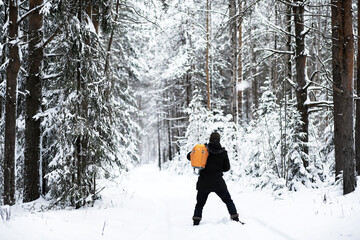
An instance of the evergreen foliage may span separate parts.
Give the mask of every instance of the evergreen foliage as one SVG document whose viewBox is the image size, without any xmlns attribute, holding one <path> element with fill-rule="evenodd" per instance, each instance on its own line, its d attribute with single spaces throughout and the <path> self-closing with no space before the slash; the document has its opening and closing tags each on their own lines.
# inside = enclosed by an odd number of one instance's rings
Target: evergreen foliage
<svg viewBox="0 0 360 240">
<path fill-rule="evenodd" d="M 49 193 L 59 204 L 66 205 L 81 206 L 98 198 L 96 180 L 106 175 L 110 166 L 118 166 L 122 169 L 126 169 L 138 161 L 137 142 L 136 136 L 139 129 L 133 117 L 137 112 L 131 89 L 126 83 L 132 80 L 128 66 L 118 67 L 111 64 L 110 71 L 104 72 L 104 66 L 106 53 L 102 44 L 108 40 L 105 34 L 101 40 L 82 5 L 77 5 L 78 16 L 62 16 L 65 22 L 63 30 L 56 38 L 66 40 L 52 43 L 48 50 L 49 61 L 47 71 L 47 76 L 53 76 L 46 86 L 46 110 L 43 114 L 44 119 L 43 123 L 44 133 L 43 137 L 44 161 L 49 164 L 49 168 L 45 175 L 49 188 Z M 121 36 L 118 30 L 119 26 L 116 22 L 112 28 L 117 39 Z M 126 59 L 118 59 L 115 53 L 112 60 L 116 60 L 120 63 Z M 124 44 L 128 44 L 126 36 L 120 41 Z M 116 52 L 122 50 L 115 45 Z"/>
</svg>

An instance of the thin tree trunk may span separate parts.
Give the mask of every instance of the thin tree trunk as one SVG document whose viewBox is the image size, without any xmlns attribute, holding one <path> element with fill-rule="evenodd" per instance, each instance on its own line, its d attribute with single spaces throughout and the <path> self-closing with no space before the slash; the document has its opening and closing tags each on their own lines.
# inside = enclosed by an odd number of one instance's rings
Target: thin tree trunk
<svg viewBox="0 0 360 240">
<path fill-rule="evenodd" d="M 99 6 L 93 2 L 89 1 L 87 4 L 86 9 L 86 13 L 91 21 L 94 27 L 96 34 L 98 34 L 99 30 L 99 23 L 98 18 L 99 10 Z"/>
<path fill-rule="evenodd" d="M 157 141 L 158 147 L 158 166 L 160 171 L 161 169 L 162 164 L 161 157 L 161 143 L 160 128 L 160 110 L 157 116 L 158 117 L 157 121 L 157 125 L 158 131 L 157 130 L 158 135 L 157 137 L 158 143 Z"/>
<path fill-rule="evenodd" d="M 105 74 L 108 72 L 109 64 L 111 53 L 111 49 L 114 36 L 114 29 L 112 29 L 111 32 L 107 48 L 107 53 L 106 57 L 104 70 Z M 116 7 L 116 13 L 114 21 L 116 23 L 118 19 L 119 11 L 119 0 L 117 0 Z"/>
<path fill-rule="evenodd" d="M 302 123 L 299 132 L 301 135 L 300 139 L 302 142 L 302 147 L 301 149 L 304 154 L 302 157 L 303 164 L 306 169 L 308 167 L 308 163 L 307 156 L 309 152 L 308 147 L 308 126 L 309 122 L 308 117 L 308 108 L 305 104 L 307 97 L 307 93 L 305 75 L 306 61 L 305 44 L 304 21 L 304 4 L 303 0 L 297 0 L 293 8 L 295 23 L 296 47 L 296 76 L 297 86 L 296 90 L 297 104 L 297 108 L 300 114 Z"/>
<path fill-rule="evenodd" d="M 292 57 L 289 53 L 286 58 L 287 64 L 286 63 L 287 69 L 287 76 L 288 80 L 292 81 L 292 62 L 291 57 Z M 287 6 L 287 21 L 286 23 L 287 27 L 287 31 L 288 33 L 291 33 L 292 29 L 291 18 L 292 14 L 291 10 L 291 6 Z M 291 47 L 292 38 L 291 34 L 289 34 L 287 37 L 286 47 L 288 52 L 291 52 L 292 48 Z M 289 99 L 292 99 L 292 90 L 290 84 L 286 83 L 285 93 L 283 94 L 289 94 Z"/>
<path fill-rule="evenodd" d="M 190 97 L 191 88 L 190 75 L 190 71 L 189 69 L 186 73 L 186 77 L 185 75 L 186 79 L 186 107 L 189 107 L 191 96 Z"/>
<path fill-rule="evenodd" d="M 2 119 L 4 112 L 3 113 L 4 109 L 5 97 L 4 98 L 0 97 L 0 120 Z M 0 66 L 1 66 L 5 63 L 6 57 L 6 47 L 4 47 L 3 46 L 1 55 Z M 4 9 L 5 7 L 4 14 L 4 20 L 5 22 L 8 17 L 7 12 L 8 14 L 8 12 L 5 6 L 9 5 L 8 4 L 5 0 L 5 4 Z M 3 81 L 6 81 L 6 77 L 5 73 L 2 72 L 0 76 L 0 83 L 1 85 Z M 7 36 L 4 34 L 1 38 L 1 44 L 4 45 L 5 45 L 6 40 Z M 0 156 L 0 160 L 2 157 L 4 156 Z"/>
<path fill-rule="evenodd" d="M 9 19 L 8 28 L 9 40 L 8 38 L 9 46 L 9 62 L 6 71 L 6 82 L 5 117 L 5 138 L 4 161 L 4 204 L 13 205 L 15 202 L 15 149 L 16 127 L 16 116 L 17 98 L 16 94 L 17 88 L 17 78 L 20 67 L 18 40 L 18 26 L 17 22 L 18 18 L 18 6 L 16 0 L 9 0 Z"/>
<path fill-rule="evenodd" d="M 343 169 L 343 193 L 346 194 L 355 190 L 356 186 L 355 161 L 354 144 L 354 126 L 353 121 L 354 117 L 353 82 L 354 52 L 353 40 L 351 7 L 352 1 L 350 0 L 345 0 L 339 1 L 333 0 L 332 5 L 333 50 L 334 87 L 334 127 L 335 129 L 334 134 L 335 154 L 336 174 L 339 174 Z"/>
<path fill-rule="evenodd" d="M 259 88 L 258 77 L 256 76 L 257 72 L 256 63 L 256 54 L 254 50 L 254 48 L 251 49 L 252 55 L 252 81 L 253 79 L 252 86 L 252 99 L 253 105 L 255 109 L 258 109 L 259 105 Z"/>
<path fill-rule="evenodd" d="M 278 74 L 277 70 L 278 68 L 277 58 L 274 58 L 272 64 L 272 69 L 271 67 L 272 73 L 272 86 L 273 92 L 276 97 L 278 103 L 278 99 L 280 99 L 279 93 L 277 88 Z M 276 32 L 274 35 L 274 45 L 273 47 L 275 51 L 277 50 L 278 40 L 278 36 Z M 275 25 L 278 25 L 278 8 L 276 4 L 275 7 Z"/>
<path fill-rule="evenodd" d="M 240 86 L 243 80 L 243 75 L 242 54 L 242 48 L 243 44 L 242 39 L 242 22 L 243 18 L 239 17 L 238 22 L 238 46 L 237 55 L 235 56 L 237 59 L 237 81 L 239 86 Z M 242 93 L 243 92 L 238 90 L 235 84 L 235 93 L 237 96 L 237 116 L 236 123 L 238 123 L 239 122 L 237 121 L 242 119 L 242 104 L 243 98 Z M 241 16 L 242 16 L 242 4 L 243 0 L 239 0 L 238 3 L 238 10 L 239 16 Z M 246 100 L 249 101 L 250 97 Z M 249 111 L 249 109 L 246 110 Z"/>
<path fill-rule="evenodd" d="M 210 21 L 209 23 L 210 15 L 210 4 L 209 0 L 207 0 L 206 5 L 206 10 L 207 8 L 206 15 L 206 59 L 205 70 L 206 74 L 207 92 L 207 105 L 209 111 L 210 109 L 210 85 L 209 66 L 209 60 L 210 42 Z"/>
<path fill-rule="evenodd" d="M 175 101 L 170 101 L 170 108 L 168 110 L 168 119 L 166 121 L 167 125 L 168 143 L 168 154 L 169 154 L 168 158 L 170 161 L 173 160 L 172 143 L 172 131 L 171 133 L 172 125 L 171 119 L 172 117 L 172 111 L 173 107 L 171 107 L 171 103 Z M 172 92 L 175 92 L 174 88 L 172 86 Z M 171 96 L 167 96 L 168 99 L 171 99 Z"/>
<path fill-rule="evenodd" d="M 99 26 L 98 16 L 99 12 L 99 6 L 98 6 L 95 4 L 90 2 L 87 4 L 86 11 L 86 12 L 94 27 L 96 33 L 98 34 Z"/>
<path fill-rule="evenodd" d="M 284 171 L 284 177 L 286 182 L 286 186 L 288 186 L 288 182 L 289 168 L 287 159 L 288 157 L 287 133 L 288 123 L 287 119 L 288 103 L 288 99 L 292 99 L 292 89 L 288 81 L 292 81 L 292 55 L 288 54 L 286 57 L 286 64 L 285 62 L 286 70 L 286 76 L 287 80 L 284 81 L 283 86 L 284 109 L 284 129 L 282 139 L 283 139 L 282 146 L 282 159 Z M 292 15 L 292 7 L 290 6 L 286 6 L 286 28 L 288 33 L 291 33 L 292 29 L 291 19 Z M 286 44 L 286 48 L 288 52 L 291 52 L 292 50 L 291 46 L 292 38 L 291 34 L 288 34 Z"/>
<path fill-rule="evenodd" d="M 253 107 L 255 111 L 252 111 L 251 113 L 251 117 L 254 118 L 254 117 L 257 118 L 257 110 L 259 106 L 259 80 L 257 76 L 257 54 L 255 50 L 256 49 L 256 45 L 253 41 L 251 44 L 251 72 L 252 78 L 251 76 L 252 81 L 251 85 L 252 97 L 252 101 Z M 250 30 L 249 34 L 252 35 L 252 31 L 255 29 L 250 29 Z M 250 24 L 251 26 L 251 21 Z"/>
<path fill-rule="evenodd" d="M 83 188 L 84 188 L 83 181 L 85 177 L 83 173 L 83 169 L 85 168 L 84 163 L 84 156 L 85 152 L 84 141 L 84 133 L 78 133 L 75 143 L 75 161 L 74 165 L 76 169 L 76 175 L 74 184 L 78 187 L 78 195 L 75 200 L 76 200 L 75 205 L 76 208 L 80 208 L 83 204 L 84 195 Z M 85 93 L 83 76 L 82 67 L 82 57 L 81 53 L 79 53 L 77 65 L 76 75 L 77 91 L 77 95 L 82 97 L 78 98 L 76 114 L 82 119 L 86 119 L 84 111 L 85 111 L 84 107 L 84 103 L 86 98 Z M 80 1 L 79 7 L 77 15 L 79 22 L 82 22 L 82 15 L 83 1 L 81 0 Z M 89 43 L 89 37 L 84 40 L 87 43 Z M 91 9 L 88 5 L 86 9 L 87 12 Z"/>
<path fill-rule="evenodd" d="M 237 122 L 238 118 L 237 93 L 237 88 L 236 90 L 237 80 L 237 33 L 236 12 L 236 0 L 229 0 L 229 16 L 230 22 L 229 26 L 230 44 L 230 50 L 231 78 L 231 103 L 231 112 L 233 116 L 234 121 Z"/>
</svg>

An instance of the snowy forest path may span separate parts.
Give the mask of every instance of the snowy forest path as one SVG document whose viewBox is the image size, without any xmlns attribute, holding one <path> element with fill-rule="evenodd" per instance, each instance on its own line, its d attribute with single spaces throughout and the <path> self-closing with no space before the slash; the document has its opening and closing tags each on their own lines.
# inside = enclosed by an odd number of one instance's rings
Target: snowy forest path
<svg viewBox="0 0 360 240">
<path fill-rule="evenodd" d="M 358 239 L 356 234 L 344 235 L 339 229 L 346 223 L 339 221 L 345 214 L 349 214 L 355 209 L 360 210 L 357 199 L 349 205 L 345 202 L 339 204 L 341 208 L 334 206 L 335 198 L 328 204 L 323 202 L 323 191 L 305 190 L 298 194 L 286 193 L 281 197 L 275 195 L 270 191 L 254 191 L 250 189 L 243 189 L 239 182 L 227 181 L 228 187 L 240 215 L 240 219 L 247 223 L 243 225 L 230 220 L 225 204 L 214 194 L 210 194 L 203 212 L 203 218 L 199 226 L 192 226 L 191 219 L 196 201 L 196 187 L 197 175 L 180 175 L 168 170 L 159 171 L 156 164 L 148 164 L 133 170 L 122 184 L 129 197 L 121 201 L 125 201 L 121 209 L 116 209 L 125 216 L 129 216 L 129 211 L 134 212 L 135 216 L 131 216 L 131 221 L 126 222 L 125 230 L 135 228 L 134 224 L 138 226 L 137 234 L 131 236 L 131 232 L 127 231 L 125 239 L 188 240 L 210 239 L 217 240 L 225 239 L 268 240 L 337 239 Z M 337 193 L 326 192 L 327 197 Z M 355 220 L 353 225 L 359 223 Z"/>
<path fill-rule="evenodd" d="M 136 168 L 119 178 L 99 181 L 99 187 L 105 187 L 102 192 L 102 199 L 95 202 L 95 207 L 86 207 L 76 210 L 72 209 L 58 210 L 41 210 L 48 202 L 40 199 L 28 204 L 18 204 L 12 207 L 10 221 L 0 221 L 0 239 L 11 240 L 77 240 L 81 239 L 92 240 L 115 240 L 119 239 L 130 240 L 192 240 L 207 239 L 212 240 L 233 239 L 256 240 L 301 240 L 305 239 L 350 240 L 359 239 L 360 231 L 358 227 L 360 212 L 360 191 L 356 191 L 353 195 L 344 197 L 336 187 L 322 190 L 303 190 L 297 193 L 289 193 L 284 191 L 280 197 L 269 190 L 255 191 L 250 188 L 245 189 L 239 181 L 227 181 L 228 187 L 244 225 L 231 221 L 225 205 L 215 194 L 210 194 L 203 212 L 203 218 L 199 226 L 192 226 L 192 218 L 196 197 L 196 186 L 197 176 L 192 174 L 186 174 L 180 175 L 171 170 L 159 171 L 155 164 L 148 164 Z M 324 192 L 328 200 L 324 203 Z"/>
<path fill-rule="evenodd" d="M 159 171 L 155 165 L 144 165 L 134 170 L 128 178 L 124 181 L 123 185 L 130 196 L 127 201 L 128 206 L 123 205 L 124 210 L 129 211 L 133 211 L 135 216 L 130 217 L 135 221 L 138 217 L 138 229 L 131 239 L 203 239 L 204 235 L 208 239 L 226 239 L 235 237 L 239 237 L 243 239 L 263 239 L 265 235 L 267 239 L 274 239 L 278 240 L 287 239 L 294 239 L 270 224 L 260 220 L 248 210 L 246 210 L 248 204 L 238 205 L 239 213 L 243 212 L 246 217 L 246 225 L 242 225 L 238 223 L 230 221 L 226 207 L 215 194 L 211 194 L 204 209 L 204 215 L 200 226 L 194 227 L 191 219 L 196 201 L 196 191 L 195 186 L 197 179 L 197 175 L 180 175 L 172 174 L 167 171 Z M 131 226 L 132 220 L 127 222 Z"/>
</svg>

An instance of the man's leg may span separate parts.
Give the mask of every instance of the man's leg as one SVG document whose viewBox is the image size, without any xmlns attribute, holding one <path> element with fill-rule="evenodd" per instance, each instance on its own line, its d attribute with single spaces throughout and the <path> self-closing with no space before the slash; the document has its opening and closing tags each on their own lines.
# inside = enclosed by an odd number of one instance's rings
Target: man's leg
<svg viewBox="0 0 360 240">
<path fill-rule="evenodd" d="M 208 192 L 198 191 L 197 196 L 197 202 L 195 207 L 193 219 L 194 221 L 194 225 L 198 225 L 202 217 L 202 214 L 203 208 L 207 200 L 208 196 L 210 192 Z"/>
<path fill-rule="evenodd" d="M 236 221 L 237 220 L 238 222 L 238 214 L 234 203 L 232 199 L 231 200 L 230 192 L 229 194 L 228 190 L 224 190 L 226 191 L 216 192 L 216 193 L 226 205 L 229 213 L 232 219 Z"/>
</svg>

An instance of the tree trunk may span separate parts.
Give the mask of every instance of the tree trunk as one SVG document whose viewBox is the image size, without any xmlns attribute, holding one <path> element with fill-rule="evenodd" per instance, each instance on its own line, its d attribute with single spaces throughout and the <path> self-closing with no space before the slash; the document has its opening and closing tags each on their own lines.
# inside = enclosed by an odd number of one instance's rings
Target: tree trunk
<svg viewBox="0 0 360 240">
<path fill-rule="evenodd" d="M 341 137 L 341 128 L 340 124 L 342 119 L 341 114 L 341 108 L 339 108 L 338 104 L 341 103 L 342 98 L 341 97 L 341 78 L 340 73 L 339 36 L 339 23 L 337 20 L 337 0 L 332 0 L 332 66 L 333 84 L 334 82 L 333 90 L 334 114 L 333 112 L 334 118 L 334 134 L 335 156 L 335 176 L 337 181 L 340 177 L 340 175 L 344 168 L 341 152 L 343 148 L 343 141 L 339 141 Z"/>
<path fill-rule="evenodd" d="M 242 55 L 242 45 L 243 47 L 242 38 L 242 19 L 243 21 L 242 14 L 242 4 L 243 0 L 239 0 L 238 4 L 239 12 L 238 10 L 239 15 L 238 22 L 238 46 L 237 55 L 234 56 L 237 58 L 237 79 L 238 85 L 242 85 L 241 84 L 243 80 L 243 76 Z M 239 122 L 237 121 L 242 119 L 242 102 L 243 100 L 242 91 L 239 91 L 235 85 L 236 90 L 237 100 L 237 116 L 236 123 L 238 123 Z"/>
<path fill-rule="evenodd" d="M 96 33 L 98 34 L 99 28 L 98 13 L 99 15 L 99 6 L 95 5 L 91 4 L 93 3 L 88 3 L 86 10 L 86 12 L 89 17 L 89 19 L 91 19 L 93 25 Z"/>
<path fill-rule="evenodd" d="M 161 133 L 160 124 L 160 112 L 158 108 L 159 113 L 158 111 L 157 118 L 157 129 L 158 127 L 157 131 L 158 135 L 157 133 L 158 142 L 157 140 L 158 148 L 158 166 L 160 171 L 161 169 L 162 164 L 161 157 L 161 140 L 160 131 Z"/>
<path fill-rule="evenodd" d="M 234 121 L 237 122 L 238 117 L 237 102 L 237 91 L 236 87 L 237 83 L 237 50 L 237 38 L 236 33 L 237 35 L 236 13 L 236 0 L 229 0 L 229 16 L 230 22 L 229 26 L 230 42 L 230 57 L 231 71 L 230 69 L 231 77 L 231 85 L 230 83 L 231 89 L 231 112 L 233 116 Z"/>
<path fill-rule="evenodd" d="M 176 101 L 170 100 L 170 106 L 170 107 L 167 112 L 168 118 L 166 121 L 167 125 L 166 128 L 167 126 L 168 144 L 168 158 L 171 162 L 173 160 L 173 156 L 172 145 L 173 145 L 172 140 L 172 122 L 171 118 L 173 117 L 172 112 L 172 111 L 174 107 L 175 106 L 171 106 L 171 104 L 175 102 Z M 172 98 L 171 96 L 167 96 L 171 94 L 165 93 L 167 95 L 166 97 L 167 99 L 171 99 Z M 171 92 L 175 92 L 174 88 L 173 86 Z M 174 97 L 175 99 L 176 97 L 176 96 Z"/>
<path fill-rule="evenodd" d="M 291 61 L 292 55 L 288 54 L 286 58 L 287 64 L 286 63 L 287 69 L 286 67 L 287 76 L 288 80 L 292 81 L 292 59 Z M 287 6 L 287 23 L 286 21 L 287 28 L 287 32 L 289 33 L 291 33 L 292 29 L 291 18 L 291 6 Z M 291 46 L 292 38 L 291 34 L 290 34 L 287 37 L 286 48 L 288 52 L 291 52 L 292 50 Z M 289 94 L 289 99 L 292 99 L 292 90 L 290 84 L 289 85 L 286 81 L 286 88 L 285 94 Z"/>
<path fill-rule="evenodd" d="M 4 204 L 13 205 L 15 202 L 15 155 L 16 121 L 17 95 L 16 96 L 17 88 L 17 78 L 20 67 L 18 40 L 18 26 L 17 22 L 18 18 L 18 6 L 16 0 L 9 0 L 9 17 L 8 30 L 9 38 L 8 42 L 10 42 L 9 47 L 9 62 L 6 71 L 6 79 L 5 114 L 5 138 L 4 161 Z"/>
<path fill-rule="evenodd" d="M 210 20 L 210 4 L 209 0 L 207 0 L 206 5 L 206 10 L 207 8 L 206 15 L 206 59 L 205 70 L 206 74 L 207 92 L 207 105 L 209 111 L 210 109 L 210 85 L 209 66 L 209 60 L 210 42 Z"/>
<path fill-rule="evenodd" d="M 337 178 L 343 169 L 343 193 L 346 194 L 355 190 L 356 186 L 355 161 L 354 146 L 354 130 L 353 121 L 354 117 L 353 112 L 354 103 L 353 98 L 353 81 L 354 51 L 352 25 L 351 0 L 344 0 L 340 1 L 332 0 L 332 20 L 333 42 L 333 77 L 334 85 L 333 89 L 334 101 L 334 135 L 336 172 Z"/>
<path fill-rule="evenodd" d="M 295 6 L 293 8 L 295 25 L 296 47 L 296 58 L 296 76 L 297 86 L 296 90 L 297 104 L 297 108 L 300 114 L 302 123 L 299 132 L 301 135 L 300 140 L 302 141 L 302 145 L 301 149 L 303 153 L 302 159 L 304 167 L 307 168 L 308 166 L 308 152 L 309 154 L 308 145 L 308 126 L 309 122 L 308 117 L 308 108 L 305 104 L 307 97 L 307 93 L 305 75 L 306 61 L 305 44 L 304 21 L 304 4 L 303 0 L 299 0 L 295 2 Z"/>
<path fill-rule="evenodd" d="M 191 78 L 190 74 L 190 70 L 189 69 L 186 73 L 186 107 L 189 107 L 191 97 L 190 93 L 191 95 L 191 85 L 190 78 Z"/>
<path fill-rule="evenodd" d="M 40 197 L 40 127 L 40 118 L 35 118 L 35 115 L 38 114 L 41 109 L 42 87 L 41 80 L 41 76 L 43 56 L 43 48 L 39 46 L 41 43 L 43 37 L 42 26 L 42 14 L 40 14 L 40 8 L 29 15 L 29 24 L 28 63 L 28 75 L 26 81 L 26 87 L 27 93 L 26 97 L 25 118 L 25 141 L 24 164 L 24 202 L 29 202 L 35 200 Z M 38 7 L 43 4 L 43 0 L 30 0 L 29 3 L 30 11 L 33 9 Z"/>
<path fill-rule="evenodd" d="M 353 83 L 354 59 L 354 40 L 352 22 L 352 0 L 341 1 L 342 6 L 341 7 L 343 23 L 343 34 L 340 35 L 339 44 L 343 48 L 341 70 L 341 80 L 342 82 L 344 103 L 346 107 L 343 109 L 344 123 L 345 127 L 343 132 L 341 133 L 347 136 L 343 139 L 346 145 L 344 149 L 344 171 L 343 188 L 344 194 L 346 194 L 354 191 L 356 187 L 356 175 L 354 153 L 354 121 L 353 123 L 354 115 Z"/>
<path fill-rule="evenodd" d="M 355 136 L 355 146 L 356 161 L 356 167 L 357 175 L 360 175 L 360 98 L 359 100 L 360 94 L 360 41 L 358 37 L 357 54 L 357 96 L 358 98 L 356 102 L 356 117 Z M 360 34 L 360 9 L 359 11 L 360 4 L 360 0 L 358 0 L 358 34 Z"/>
<path fill-rule="evenodd" d="M 277 101 L 278 102 L 281 97 L 279 96 L 278 87 L 278 65 L 277 58 L 275 57 L 272 62 L 271 73 L 272 71 L 272 84 L 271 82 L 272 90 L 273 92 L 276 97 Z M 275 25 L 278 25 L 279 20 L 278 19 L 278 9 L 277 5 L 274 6 L 275 16 Z M 273 47 L 275 51 L 277 50 L 278 40 L 278 35 L 276 32 L 274 35 L 274 45 Z"/>
<path fill-rule="evenodd" d="M 107 74 L 109 66 L 109 64 L 111 53 L 111 49 L 114 36 L 114 29 L 112 29 L 111 32 L 107 48 L 107 53 L 106 57 L 104 70 L 105 74 Z M 116 13 L 114 21 L 116 23 L 118 19 L 119 11 L 119 0 L 117 0 L 116 7 Z"/>
<path fill-rule="evenodd" d="M 257 113 L 258 114 L 257 110 L 259 106 L 259 79 L 257 76 L 257 52 L 255 51 L 256 47 L 256 43 L 252 42 L 250 45 L 251 63 L 251 79 L 252 81 L 251 86 L 252 98 L 251 96 L 252 104 L 253 108 L 250 114 L 251 118 L 256 118 L 258 117 Z M 253 34 L 254 28 L 250 29 L 248 34 L 251 35 Z M 251 19 L 250 21 L 250 26 L 251 24 Z"/>
<path fill-rule="evenodd" d="M 0 121 L 2 118 L 4 113 L 3 110 L 4 112 L 5 95 L 4 98 L 0 97 Z M 6 47 L 3 47 L 1 51 L 2 51 L 1 54 L 0 66 L 1 66 L 5 63 L 6 59 Z M 5 3 L 4 10 L 4 23 L 8 18 L 7 12 L 8 14 L 8 12 L 5 6 L 9 5 L 8 4 L 5 0 L 4 2 Z M 4 72 L 2 72 L 0 76 L 0 83 L 1 85 L 3 81 L 6 81 L 6 76 Z M 0 42 L 3 46 L 5 43 L 7 37 L 5 33 L 1 38 L 1 42 Z M 0 160 L 2 157 L 4 156 L 0 156 Z"/>
<path fill-rule="evenodd" d="M 253 107 L 257 110 L 259 106 L 259 84 L 257 75 L 256 58 L 256 54 L 254 50 L 254 48 L 251 49 L 252 57 L 252 81 L 253 79 L 252 86 L 252 97 Z M 240 95 L 240 92 L 239 93 Z"/>
</svg>

